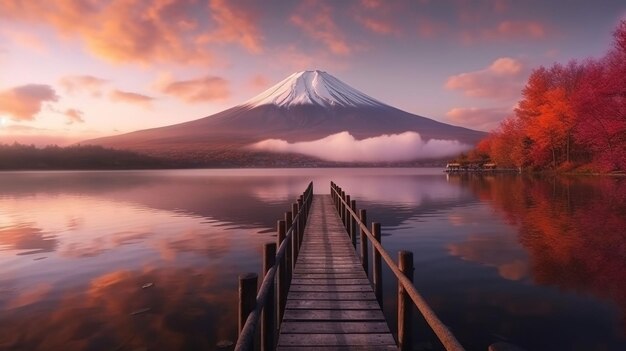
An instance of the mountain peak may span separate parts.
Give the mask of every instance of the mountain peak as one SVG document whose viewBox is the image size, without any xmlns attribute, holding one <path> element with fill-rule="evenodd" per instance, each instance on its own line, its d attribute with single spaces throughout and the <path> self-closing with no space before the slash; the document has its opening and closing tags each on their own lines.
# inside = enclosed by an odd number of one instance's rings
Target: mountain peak
<svg viewBox="0 0 626 351">
<path fill-rule="evenodd" d="M 243 106 L 248 107 L 255 107 L 263 105 L 275 105 L 283 107 L 290 107 L 296 105 L 316 105 L 326 107 L 342 106 L 347 107 L 367 106 L 380 107 L 386 107 L 387 105 L 353 88 L 331 75 L 323 71 L 318 70 L 297 72 L 253 98 L 244 103 Z"/>
</svg>

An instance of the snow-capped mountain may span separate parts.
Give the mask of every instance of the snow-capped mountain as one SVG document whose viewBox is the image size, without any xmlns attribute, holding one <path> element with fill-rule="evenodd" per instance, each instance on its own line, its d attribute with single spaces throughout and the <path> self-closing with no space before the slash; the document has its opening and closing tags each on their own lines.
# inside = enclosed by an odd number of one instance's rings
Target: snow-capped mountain
<svg viewBox="0 0 626 351">
<path fill-rule="evenodd" d="M 326 72 L 315 70 L 317 71 L 306 71 L 294 73 L 282 81 L 268 89 L 262 93 L 242 104 L 242 106 L 250 108 L 258 107 L 264 105 L 275 105 L 281 107 L 288 107 L 299 105 L 310 104 L 327 107 L 333 107 L 337 106 L 348 107 L 368 106 L 375 107 L 388 107 L 385 104 L 349 86 Z"/>
<path fill-rule="evenodd" d="M 277 140 L 284 144 L 281 152 L 289 152 L 289 144 L 323 141 L 319 144 L 312 144 L 308 147 L 325 146 L 325 138 L 342 133 L 354 144 L 365 139 L 411 132 L 420 134 L 417 138 L 425 143 L 431 141 L 449 141 L 471 146 L 484 137 L 485 133 L 450 125 L 403 111 L 383 103 L 355 89 L 326 72 L 318 71 L 305 71 L 293 74 L 277 84 L 242 104 L 210 116 L 184 123 L 85 141 L 83 144 L 93 144 L 122 149 L 127 149 L 159 156 L 196 161 L 201 165 L 257 165 L 258 156 L 266 161 L 277 157 L 267 150 L 261 151 L 250 146 L 268 140 Z M 396 139 L 388 138 L 382 143 L 374 143 L 378 149 L 387 148 L 394 150 Z M 426 150 L 438 150 L 437 144 L 431 144 Z M 433 152 L 433 157 L 441 157 L 441 152 Z M 402 139 L 415 139 L 415 135 L 409 135 Z M 292 152 L 297 153 L 303 148 L 299 147 Z M 319 157 L 309 153 L 308 157 Z M 330 138 L 336 142 L 342 139 Z"/>
</svg>

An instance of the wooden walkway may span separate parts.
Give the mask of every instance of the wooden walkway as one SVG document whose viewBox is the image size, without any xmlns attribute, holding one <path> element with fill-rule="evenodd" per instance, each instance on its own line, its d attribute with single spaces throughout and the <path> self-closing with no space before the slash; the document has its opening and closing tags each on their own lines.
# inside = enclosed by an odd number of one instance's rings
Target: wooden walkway
<svg viewBox="0 0 626 351">
<path fill-rule="evenodd" d="M 336 211 L 330 195 L 315 195 L 313 201 L 287 299 L 285 312 L 281 326 L 277 350 L 287 351 L 322 350 L 397 350 L 396 342 L 390 331 L 366 274 Z"/>
</svg>

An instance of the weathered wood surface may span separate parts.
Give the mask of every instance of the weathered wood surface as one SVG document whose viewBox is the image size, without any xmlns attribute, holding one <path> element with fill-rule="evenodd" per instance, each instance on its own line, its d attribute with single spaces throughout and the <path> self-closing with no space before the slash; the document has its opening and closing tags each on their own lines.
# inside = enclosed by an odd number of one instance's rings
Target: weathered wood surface
<svg viewBox="0 0 626 351">
<path fill-rule="evenodd" d="M 281 326 L 277 349 L 282 351 L 297 350 L 397 350 L 396 344 L 383 315 L 371 285 L 356 254 L 350 237 L 346 231 L 328 195 L 315 195 L 305 230 L 302 246 L 293 273 L 293 280 L 288 294 L 284 317 Z"/>
</svg>

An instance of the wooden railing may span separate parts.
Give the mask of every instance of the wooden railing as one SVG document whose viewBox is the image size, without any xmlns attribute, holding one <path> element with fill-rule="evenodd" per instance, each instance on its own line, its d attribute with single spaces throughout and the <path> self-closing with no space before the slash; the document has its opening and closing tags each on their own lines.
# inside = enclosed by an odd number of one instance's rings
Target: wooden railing
<svg viewBox="0 0 626 351">
<path fill-rule="evenodd" d="M 305 227 L 313 196 L 313 183 L 311 182 L 296 203 L 292 204 L 292 211 L 285 212 L 285 219 L 277 221 L 277 243 L 265 243 L 263 253 L 263 280 L 257 294 L 258 275 L 254 273 L 243 274 L 239 276 L 239 314 L 238 324 L 239 336 L 235 347 L 235 351 L 253 350 L 258 343 L 257 334 L 259 319 L 261 323 L 261 349 L 267 351 L 275 349 L 279 327 L 285 310 L 286 301 L 293 270 L 302 242 Z"/>
<path fill-rule="evenodd" d="M 405 251 L 399 251 L 398 266 L 381 245 L 381 230 L 380 223 L 372 222 L 371 231 L 367 228 L 366 211 L 362 208 L 357 215 L 356 201 L 351 199 L 349 195 L 333 182 L 331 182 L 331 197 L 356 250 L 356 230 L 360 230 L 360 255 L 365 272 L 368 273 L 368 240 L 372 245 L 373 261 L 371 279 L 377 299 L 382 308 L 382 274 L 381 259 L 384 260 L 398 280 L 398 342 L 399 350 L 411 350 L 411 302 L 415 305 L 447 351 L 459 351 L 464 350 L 456 338 L 442 322 L 415 288 L 412 281 L 413 277 L 413 256 L 411 252 Z"/>
</svg>

